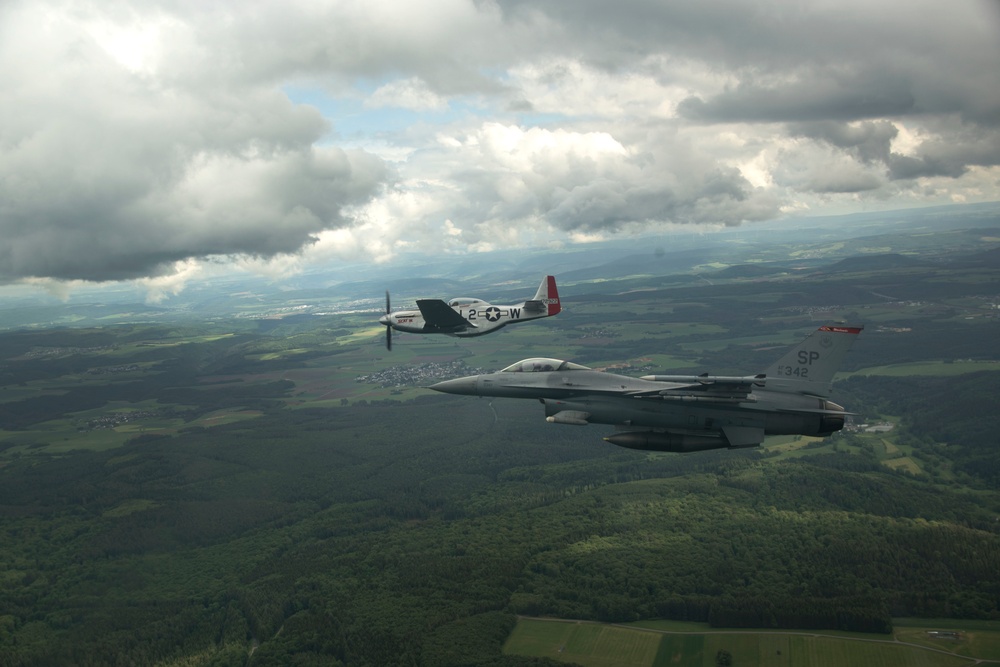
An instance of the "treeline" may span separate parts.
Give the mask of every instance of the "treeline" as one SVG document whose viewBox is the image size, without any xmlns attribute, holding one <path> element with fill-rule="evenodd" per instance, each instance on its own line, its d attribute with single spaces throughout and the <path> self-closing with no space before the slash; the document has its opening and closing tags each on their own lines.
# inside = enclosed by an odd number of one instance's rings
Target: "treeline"
<svg viewBox="0 0 1000 667">
<path fill-rule="evenodd" d="M 763 628 L 835 630 L 887 634 L 892 632 L 892 619 L 884 602 L 877 598 L 799 598 L 741 597 L 726 596 L 719 598 L 699 597 L 673 598 L 657 602 L 655 610 L 657 616 L 668 620 L 703 622 L 715 628 Z"/>
<path fill-rule="evenodd" d="M 1000 395 L 1000 373 L 986 371 L 955 376 L 853 377 L 837 385 L 838 391 L 847 398 L 844 406 L 868 414 L 905 415 L 896 437 L 901 443 L 915 446 L 921 456 L 949 460 L 958 471 L 992 489 L 1000 488 L 1000 413 L 996 409 L 996 397 Z"/>
</svg>

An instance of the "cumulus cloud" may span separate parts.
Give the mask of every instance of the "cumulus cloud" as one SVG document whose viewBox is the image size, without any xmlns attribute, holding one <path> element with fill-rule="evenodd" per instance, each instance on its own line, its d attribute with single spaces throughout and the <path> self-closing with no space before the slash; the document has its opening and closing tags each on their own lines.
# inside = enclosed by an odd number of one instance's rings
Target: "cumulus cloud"
<svg viewBox="0 0 1000 667">
<path fill-rule="evenodd" d="M 654 152 L 636 153 L 605 132 L 575 132 L 486 123 L 469 134 L 441 142 L 438 148 L 415 157 L 414 171 L 426 179 L 403 184 L 404 193 L 391 198 L 391 210 L 384 207 L 373 216 L 381 220 L 405 219 L 405 229 L 386 230 L 385 237 L 404 236 L 409 240 L 433 235 L 446 250 L 462 247 L 484 249 L 532 244 L 553 230 L 576 238 L 671 223 L 738 224 L 743 221 L 766 219 L 778 214 L 776 201 L 750 185 L 737 168 L 714 164 L 706 157 L 698 158 L 688 140 L 673 139 Z"/>
<path fill-rule="evenodd" d="M 421 111 L 441 111 L 448 108 L 447 100 L 431 91 L 422 80 L 413 78 L 402 81 L 394 81 L 378 88 L 365 102 L 365 106 L 370 108 L 391 107 Z"/>
<path fill-rule="evenodd" d="M 922 139 L 906 153 L 892 150 L 893 141 L 899 136 L 899 128 L 890 121 L 883 120 L 878 122 L 842 123 L 822 121 L 789 125 L 789 131 L 792 136 L 807 137 L 841 150 L 859 162 L 857 166 L 881 163 L 890 179 L 901 180 L 941 176 L 955 179 L 961 177 L 973 166 L 993 167 L 1000 164 L 1000 129 L 986 128 L 972 124 L 952 123 L 952 127 L 944 128 L 948 121 L 936 123 L 937 131 Z M 860 189 L 873 189 L 880 184 L 870 172 L 857 181 L 859 185 L 863 182 L 870 186 Z"/>
<path fill-rule="evenodd" d="M 365 257 L 381 262 L 402 250 L 425 248 L 454 253 L 638 232 L 667 224 L 736 224 L 779 217 L 786 210 L 823 212 L 867 198 L 884 206 L 1000 197 L 1000 93 L 995 74 L 1000 61 L 1000 12 L 990 0 L 946 4 L 935 0 L 847 0 L 843 2 L 598 0 L 433 0 L 429 5 L 391 0 L 211 3 L 15 0 L 0 5 L 0 201 L 0 282 L 143 279 L 153 299 L 165 299 L 199 276 L 199 262 L 234 263 L 260 271 L 289 271 L 310 262 Z M 293 102 L 284 91 L 316 91 Z"/>
<path fill-rule="evenodd" d="M 275 88 L 233 85 L 210 92 L 155 73 L 157 50 L 152 45 L 145 52 L 107 28 L 95 28 L 92 22 L 27 3 L 5 9 L 0 27 L 0 80 L 6 96 L 0 115 L 0 263 L 0 281 L 34 277 L 107 281 L 177 272 L 174 262 L 210 255 L 270 255 L 293 252 L 312 242 L 318 232 L 347 224 L 342 208 L 367 201 L 377 193 L 390 174 L 383 162 L 369 153 L 313 145 L 328 125 L 315 109 L 293 105 Z M 159 32 L 169 32 L 172 24 L 166 21 Z"/>
</svg>

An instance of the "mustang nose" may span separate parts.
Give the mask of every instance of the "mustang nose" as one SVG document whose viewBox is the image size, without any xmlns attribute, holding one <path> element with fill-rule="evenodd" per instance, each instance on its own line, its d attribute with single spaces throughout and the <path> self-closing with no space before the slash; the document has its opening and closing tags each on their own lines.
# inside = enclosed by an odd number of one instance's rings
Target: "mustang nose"
<svg viewBox="0 0 1000 667">
<path fill-rule="evenodd" d="M 379 323 L 383 325 L 390 325 L 389 316 L 387 313 L 386 315 L 382 315 L 379 319 Z"/>
<path fill-rule="evenodd" d="M 477 376 L 473 376 L 443 381 L 430 386 L 429 388 L 436 391 L 447 393 L 469 395 L 477 395 Z"/>
</svg>

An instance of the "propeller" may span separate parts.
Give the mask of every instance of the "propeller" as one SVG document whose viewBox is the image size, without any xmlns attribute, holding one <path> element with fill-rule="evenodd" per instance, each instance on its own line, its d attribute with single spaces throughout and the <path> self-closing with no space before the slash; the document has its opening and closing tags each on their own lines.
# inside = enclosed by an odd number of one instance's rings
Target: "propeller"
<svg viewBox="0 0 1000 667">
<path fill-rule="evenodd" d="M 390 298 L 389 290 L 386 290 L 386 317 L 385 321 L 386 329 L 386 344 L 387 350 L 392 351 L 392 327 L 389 318 L 391 313 Z"/>
</svg>

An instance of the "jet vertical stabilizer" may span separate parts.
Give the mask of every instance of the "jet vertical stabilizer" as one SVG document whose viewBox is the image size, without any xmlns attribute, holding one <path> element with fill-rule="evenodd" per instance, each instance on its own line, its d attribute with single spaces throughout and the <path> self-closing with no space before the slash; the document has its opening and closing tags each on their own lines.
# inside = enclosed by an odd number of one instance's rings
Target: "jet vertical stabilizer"
<svg viewBox="0 0 1000 667">
<path fill-rule="evenodd" d="M 829 396 L 834 375 L 863 327 L 839 326 L 822 326 L 766 370 L 766 388 L 770 391 L 774 391 L 822 396 Z"/>
</svg>

